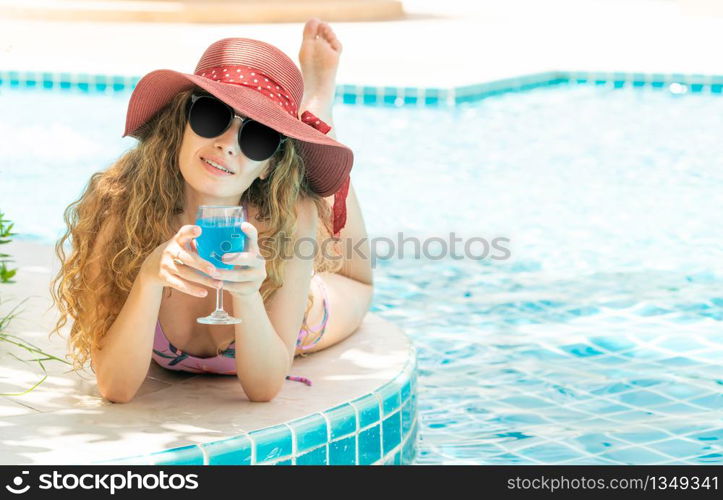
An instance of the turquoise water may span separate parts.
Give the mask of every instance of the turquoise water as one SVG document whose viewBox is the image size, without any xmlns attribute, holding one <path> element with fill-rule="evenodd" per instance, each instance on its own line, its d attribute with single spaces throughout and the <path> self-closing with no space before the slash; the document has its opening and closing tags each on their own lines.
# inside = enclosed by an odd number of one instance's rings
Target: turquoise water
<svg viewBox="0 0 723 500">
<path fill-rule="evenodd" d="M 569 463 L 592 464 L 645 463 L 723 463 L 723 242 L 720 194 L 723 190 L 723 146 L 718 136 L 723 127 L 723 97 L 711 95 L 674 95 L 662 90 L 565 85 L 498 96 L 452 110 L 338 106 L 335 111 L 337 135 L 355 150 L 354 183 L 371 237 L 447 237 L 452 230 L 460 237 L 509 238 L 509 260 L 438 259 L 405 257 L 378 260 L 373 310 L 407 330 L 419 351 L 420 434 L 417 463 Z M 135 141 L 121 138 L 128 94 L 109 96 L 0 91 L 0 180 L 0 206 L 25 234 L 52 241 L 62 227 L 62 209 L 74 199 L 92 171 L 104 168 Z"/>
</svg>

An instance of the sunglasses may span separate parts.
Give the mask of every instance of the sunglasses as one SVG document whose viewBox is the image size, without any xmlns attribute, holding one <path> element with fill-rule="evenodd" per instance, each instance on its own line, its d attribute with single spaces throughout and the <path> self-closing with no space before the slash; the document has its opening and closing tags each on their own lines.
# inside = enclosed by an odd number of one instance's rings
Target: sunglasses
<svg viewBox="0 0 723 500">
<path fill-rule="evenodd" d="M 254 161 L 262 161 L 272 157 L 288 138 L 275 130 L 250 118 L 243 118 L 236 114 L 232 107 L 212 96 L 192 94 L 188 103 L 187 118 L 192 130 L 198 135 L 205 138 L 212 138 L 220 136 L 230 127 L 236 117 L 242 118 L 242 122 L 238 132 L 238 142 L 241 150 L 245 156 Z"/>
</svg>

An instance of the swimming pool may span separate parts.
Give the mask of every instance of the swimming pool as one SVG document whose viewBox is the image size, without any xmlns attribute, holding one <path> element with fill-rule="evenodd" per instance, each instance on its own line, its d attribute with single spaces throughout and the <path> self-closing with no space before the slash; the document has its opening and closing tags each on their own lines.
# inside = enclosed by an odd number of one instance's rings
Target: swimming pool
<svg viewBox="0 0 723 500">
<path fill-rule="evenodd" d="M 377 289 L 372 309 L 410 334 L 418 351 L 420 435 L 416 463 L 723 463 L 723 332 L 721 193 L 723 147 L 717 137 L 723 126 L 723 100 L 719 94 L 686 92 L 687 87 L 590 85 L 561 80 L 550 86 L 461 103 L 456 107 L 390 107 L 339 105 L 335 112 L 338 138 L 355 149 L 354 181 L 371 237 L 421 236 L 509 237 L 512 258 L 504 261 L 436 259 L 380 259 L 375 270 Z M 52 241 L 62 228 L 62 209 L 75 198 L 92 171 L 104 168 L 134 141 L 120 138 L 128 94 L 63 94 L 3 89 L 1 94 L 0 205 L 21 232 Z"/>
</svg>

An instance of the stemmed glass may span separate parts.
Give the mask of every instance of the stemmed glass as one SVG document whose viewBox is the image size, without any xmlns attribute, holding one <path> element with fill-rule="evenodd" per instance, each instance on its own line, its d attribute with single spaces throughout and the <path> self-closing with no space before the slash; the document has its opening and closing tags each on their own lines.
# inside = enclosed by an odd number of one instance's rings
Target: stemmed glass
<svg viewBox="0 0 723 500">
<path fill-rule="evenodd" d="M 196 225 L 200 226 L 202 230 L 201 234 L 196 240 L 196 246 L 200 257 L 210 262 L 216 267 L 222 269 L 233 269 L 233 265 L 222 262 L 222 256 L 227 253 L 244 252 L 246 237 L 241 228 L 242 223 L 247 219 L 244 206 L 231 206 L 203 205 L 198 208 L 196 216 Z M 242 323 L 241 319 L 228 315 L 223 308 L 223 281 L 221 281 L 221 287 L 217 289 L 216 304 L 216 310 L 208 316 L 196 318 L 198 323 L 218 325 Z"/>
</svg>

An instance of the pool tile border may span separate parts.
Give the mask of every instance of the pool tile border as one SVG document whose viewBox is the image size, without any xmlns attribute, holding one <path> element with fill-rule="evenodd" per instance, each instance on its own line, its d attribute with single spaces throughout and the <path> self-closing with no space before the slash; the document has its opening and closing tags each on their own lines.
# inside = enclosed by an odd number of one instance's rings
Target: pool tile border
<svg viewBox="0 0 723 500">
<path fill-rule="evenodd" d="M 723 75 L 664 73 L 577 71 L 558 70 L 530 74 L 490 81 L 482 83 L 444 88 L 376 86 L 343 84 L 337 86 L 335 97 L 336 103 L 382 107 L 452 107 L 481 100 L 496 95 L 558 85 L 592 85 L 613 88 L 632 87 L 668 91 L 675 94 L 692 93 L 723 94 Z M 57 90 L 84 93 L 107 93 L 130 92 L 142 77 L 136 76 L 36 71 L 0 70 L 0 91 L 5 88 Z"/>
<path fill-rule="evenodd" d="M 96 464 L 222 465 L 352 465 L 361 464 L 378 465 L 411 464 L 415 458 L 417 434 L 417 396 L 416 391 L 417 369 L 416 349 L 411 344 L 407 362 L 398 375 L 369 394 L 344 402 L 327 410 L 277 425 L 215 441 L 180 447 L 148 454 L 103 461 Z"/>
</svg>

